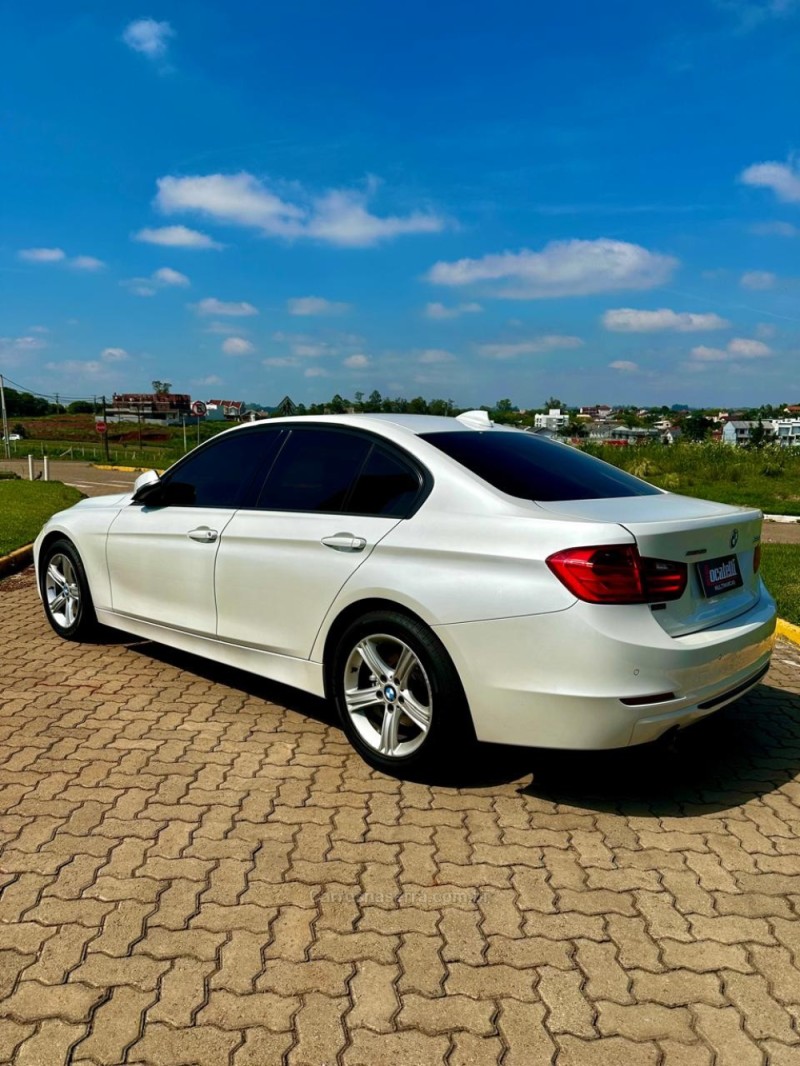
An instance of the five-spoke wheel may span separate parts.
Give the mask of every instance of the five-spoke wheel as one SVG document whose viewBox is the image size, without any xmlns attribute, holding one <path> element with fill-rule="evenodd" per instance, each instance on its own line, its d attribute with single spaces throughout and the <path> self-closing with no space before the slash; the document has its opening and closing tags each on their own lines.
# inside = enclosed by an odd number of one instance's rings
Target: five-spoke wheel
<svg viewBox="0 0 800 1066">
<path fill-rule="evenodd" d="M 71 542 L 64 538 L 49 543 L 42 552 L 39 563 L 40 588 L 47 618 L 51 626 L 62 638 L 78 640 L 84 639 L 92 634 L 97 624 L 87 580 L 81 559 Z"/>
<path fill-rule="evenodd" d="M 461 685 L 453 664 L 436 636 L 424 625 L 399 613 L 388 611 L 369 613 L 350 625 L 341 636 L 333 660 L 331 677 L 333 693 L 344 729 L 354 746 L 371 764 L 383 769 L 424 763 L 447 744 L 456 751 L 474 737 Z"/>
</svg>

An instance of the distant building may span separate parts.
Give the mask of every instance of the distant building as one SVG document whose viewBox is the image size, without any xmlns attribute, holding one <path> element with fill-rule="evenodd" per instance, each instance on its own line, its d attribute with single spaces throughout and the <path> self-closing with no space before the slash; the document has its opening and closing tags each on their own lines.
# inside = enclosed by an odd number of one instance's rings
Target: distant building
<svg viewBox="0 0 800 1066">
<path fill-rule="evenodd" d="M 752 430 L 757 425 L 757 421 L 747 420 L 730 420 L 723 425 L 722 436 L 723 443 L 734 445 L 744 445 L 749 442 Z"/>
<path fill-rule="evenodd" d="M 534 427 L 537 429 L 546 429 L 556 431 L 567 426 L 569 421 L 569 416 L 558 409 L 550 409 L 548 414 L 535 414 L 534 419 Z"/>
<path fill-rule="evenodd" d="M 120 394 L 114 393 L 110 404 L 106 404 L 105 419 L 110 422 L 122 422 L 162 424 L 180 424 L 182 418 L 190 413 L 191 397 L 187 394 L 157 393 L 149 394 L 127 393 Z"/>
<path fill-rule="evenodd" d="M 273 415 L 277 417 L 286 417 L 295 415 L 297 412 L 297 406 L 287 394 L 273 410 Z"/>
<path fill-rule="evenodd" d="M 212 421 L 240 421 L 244 420 L 246 413 L 246 406 L 244 401 L 227 400 L 217 399 L 206 400 L 206 419 Z"/>
<path fill-rule="evenodd" d="M 784 447 L 793 447 L 800 446 L 800 418 L 780 418 L 769 420 L 769 424 L 765 421 L 764 426 L 770 429 L 774 442 Z"/>
</svg>

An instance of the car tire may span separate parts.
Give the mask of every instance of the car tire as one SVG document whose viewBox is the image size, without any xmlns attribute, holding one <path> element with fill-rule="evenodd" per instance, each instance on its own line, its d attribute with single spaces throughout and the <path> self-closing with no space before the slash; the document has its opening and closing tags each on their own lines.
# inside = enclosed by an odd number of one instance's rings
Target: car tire
<svg viewBox="0 0 800 1066">
<path fill-rule="evenodd" d="M 99 628 L 84 568 L 79 555 L 73 544 L 68 539 L 58 539 L 48 544 L 40 558 L 40 588 L 46 617 L 53 630 L 63 639 L 81 641 L 96 635 Z"/>
<path fill-rule="evenodd" d="M 353 746 L 366 762 L 380 771 L 405 775 L 440 764 L 444 755 L 449 762 L 470 752 L 476 740 L 467 702 L 459 676 L 443 645 L 427 626 L 398 612 L 373 610 L 350 624 L 338 638 L 331 665 L 330 687 L 342 727 Z"/>
</svg>

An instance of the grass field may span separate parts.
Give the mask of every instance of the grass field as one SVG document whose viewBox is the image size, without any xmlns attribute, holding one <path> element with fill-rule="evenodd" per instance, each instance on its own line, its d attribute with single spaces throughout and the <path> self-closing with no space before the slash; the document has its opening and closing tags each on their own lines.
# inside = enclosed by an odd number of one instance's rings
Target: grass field
<svg viewBox="0 0 800 1066">
<path fill-rule="evenodd" d="M 786 449 L 775 446 L 753 451 L 720 444 L 686 444 L 668 446 L 653 444 L 627 448 L 587 445 L 586 451 L 669 491 L 735 505 L 749 505 L 771 514 L 800 515 L 800 449 Z"/>
<path fill-rule="evenodd" d="M 761 573 L 765 583 L 777 602 L 779 616 L 796 625 L 800 625 L 800 545 L 792 544 L 764 544 L 762 548 L 762 558 Z"/>
<path fill-rule="evenodd" d="M 77 502 L 82 497 L 77 489 L 55 482 L 34 482 L 19 480 L 2 480 L 0 484 L 0 557 L 33 541 L 44 523 L 51 515 Z"/>
</svg>

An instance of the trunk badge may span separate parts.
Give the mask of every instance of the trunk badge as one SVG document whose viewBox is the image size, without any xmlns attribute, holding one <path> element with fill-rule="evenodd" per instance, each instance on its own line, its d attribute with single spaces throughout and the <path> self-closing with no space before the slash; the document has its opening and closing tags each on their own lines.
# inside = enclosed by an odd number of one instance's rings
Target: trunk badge
<svg viewBox="0 0 800 1066">
<path fill-rule="evenodd" d="M 736 547 L 739 537 L 739 532 L 738 528 L 735 528 L 732 533 L 730 539 L 730 546 L 732 549 Z"/>
</svg>

